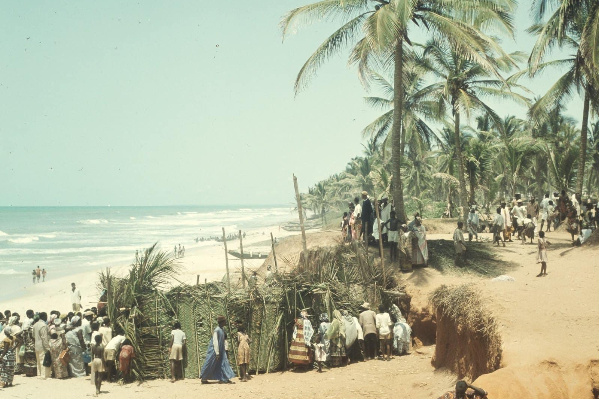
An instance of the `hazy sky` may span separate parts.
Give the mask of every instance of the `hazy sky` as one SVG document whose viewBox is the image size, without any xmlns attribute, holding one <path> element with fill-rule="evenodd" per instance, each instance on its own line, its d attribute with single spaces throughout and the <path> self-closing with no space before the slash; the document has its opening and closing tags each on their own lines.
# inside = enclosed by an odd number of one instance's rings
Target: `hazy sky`
<svg viewBox="0 0 600 400">
<path fill-rule="evenodd" d="M 3 55 L 0 69 L 0 205 L 110 205 L 239 204 L 279 204 L 293 202 L 292 172 L 298 176 L 301 190 L 330 175 L 342 171 L 350 158 L 362 152 L 360 131 L 379 114 L 363 103 L 365 92 L 357 78 L 355 68 L 346 66 L 347 52 L 327 63 L 307 89 L 294 97 L 293 82 L 304 61 L 338 25 L 325 23 L 311 25 L 282 41 L 279 21 L 286 12 L 310 1 L 298 0 L 234 0 L 226 2 L 193 1 L 163 2 L 145 0 L 138 2 L 13 2 L 0 14 L 0 51 Z M 517 42 L 505 39 L 505 49 L 529 51 L 535 40 L 523 32 L 530 24 L 528 7 L 521 5 L 516 20 Z M 540 95 L 558 75 L 551 73 L 531 83 L 531 88 Z M 499 113 L 525 116 L 526 109 L 507 103 L 499 107 Z M 579 120 L 582 101 L 577 97 L 569 104 L 568 113 Z"/>
</svg>

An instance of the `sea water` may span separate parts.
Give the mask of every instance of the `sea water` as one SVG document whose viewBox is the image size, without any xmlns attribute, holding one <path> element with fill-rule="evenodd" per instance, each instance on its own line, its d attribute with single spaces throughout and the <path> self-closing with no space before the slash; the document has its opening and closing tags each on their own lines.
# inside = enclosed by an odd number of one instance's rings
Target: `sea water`
<svg viewBox="0 0 600 400">
<path fill-rule="evenodd" d="M 223 206 L 166 206 L 162 207 L 0 207 L 0 300 L 20 295 L 24 286 L 32 284 L 32 270 L 39 266 L 46 269 L 48 279 L 114 266 L 130 264 L 134 260 L 136 250 L 142 250 L 157 242 L 162 250 L 172 252 L 175 245 L 184 246 L 188 249 L 214 244 L 212 241 L 196 243 L 195 239 L 222 235 L 222 227 L 229 233 L 276 225 L 293 218 L 292 207 L 280 206 L 227 207 Z"/>
</svg>

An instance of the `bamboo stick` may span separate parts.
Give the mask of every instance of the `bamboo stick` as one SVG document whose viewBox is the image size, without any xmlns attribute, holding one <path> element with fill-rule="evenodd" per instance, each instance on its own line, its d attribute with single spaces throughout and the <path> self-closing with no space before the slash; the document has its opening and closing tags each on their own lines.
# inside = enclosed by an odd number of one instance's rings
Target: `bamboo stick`
<svg viewBox="0 0 600 400">
<path fill-rule="evenodd" d="M 274 262 L 275 270 L 275 272 L 278 272 L 278 267 L 276 254 L 275 249 L 273 236 L 272 231 L 270 234 L 271 238 L 272 250 Z"/>
<path fill-rule="evenodd" d="M 293 175 L 293 179 L 298 210 L 299 216 L 299 220 L 301 229 L 302 239 L 303 251 L 305 252 L 307 251 L 306 234 L 305 235 L 304 221 L 301 200 L 300 195 L 299 193 L 297 179 L 295 175 Z"/>
<path fill-rule="evenodd" d="M 223 237 L 223 241 L 225 249 L 226 272 L 227 274 L 227 283 L 228 293 L 232 292 L 231 291 L 230 282 L 230 278 L 228 260 L 228 254 L 226 236 L 224 227 L 222 227 Z"/>
<path fill-rule="evenodd" d="M 379 202 L 376 198 L 375 201 L 375 208 L 378 226 L 379 238 L 379 244 L 381 264 L 382 271 L 383 277 L 383 286 L 384 290 L 387 287 L 386 282 L 386 273 L 384 263 L 385 262 L 384 257 L 383 249 L 382 232 L 382 227 L 380 218 L 379 207 Z"/>
<path fill-rule="evenodd" d="M 199 343 L 198 336 L 198 331 L 196 323 L 196 299 L 194 296 L 192 304 L 192 320 L 194 328 L 195 336 L 195 343 L 196 355 L 198 371 L 198 375 L 199 375 L 201 370 L 200 359 Z"/>
<path fill-rule="evenodd" d="M 243 247 L 242 232 L 243 231 L 239 230 L 240 250 L 240 255 L 242 274 L 242 287 L 246 289 L 246 279 L 244 267 L 244 256 Z"/>
</svg>

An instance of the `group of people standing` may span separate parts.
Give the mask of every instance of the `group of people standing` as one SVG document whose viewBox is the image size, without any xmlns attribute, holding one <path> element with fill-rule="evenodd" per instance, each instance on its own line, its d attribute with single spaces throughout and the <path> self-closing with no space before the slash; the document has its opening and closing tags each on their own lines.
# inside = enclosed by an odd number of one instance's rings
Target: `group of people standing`
<svg viewBox="0 0 600 400">
<path fill-rule="evenodd" d="M 42 282 L 45 282 L 46 274 L 47 276 L 47 272 L 44 267 L 44 269 L 40 269 L 39 265 L 37 268 L 32 270 L 32 283 L 40 283 L 40 277 L 42 280 Z"/>
<path fill-rule="evenodd" d="M 379 240 L 379 223 L 381 223 L 381 239 L 384 247 L 389 247 L 391 261 L 399 263 L 402 270 L 408 270 L 416 266 L 427 266 L 429 257 L 427 243 L 427 233 L 419 213 L 415 213 L 413 221 L 405 225 L 397 216 L 392 203 L 386 197 L 377 203 L 380 219 L 376 220 L 376 213 L 367 192 L 362 191 L 362 205 L 358 197 L 348 204 L 349 210 L 343 214 L 341 225 L 342 237 L 345 242 L 350 242 L 358 240 L 363 241 L 368 244 Z"/>
<path fill-rule="evenodd" d="M 388 361 L 392 359 L 392 347 L 398 355 L 409 353 L 411 348 L 411 330 L 397 305 L 392 304 L 388 311 L 384 305 L 379 306 L 379 314 L 370 309 L 370 304 L 365 302 L 361 306 L 361 312 L 358 317 L 353 316 L 346 310 L 333 310 L 331 321 L 327 313 L 322 313 L 319 317 L 319 325 L 315 332 L 307 309 L 301 310 L 300 317 L 295 320 L 288 358 L 289 362 L 296 367 L 310 368 L 316 362 L 318 372 L 322 372 L 323 364 L 327 364 L 331 367 L 345 366 L 354 361 L 366 361 L 378 358 Z"/>
<path fill-rule="evenodd" d="M 8 309 L 4 314 L 0 313 L 0 381 L 3 388 L 12 386 L 14 375 L 19 374 L 29 377 L 39 376 L 43 379 L 53 378 L 59 379 L 84 377 L 91 374 L 91 381 L 96 387 L 97 395 L 103 378 L 112 380 L 116 368 L 114 363 L 119 362 L 119 368 L 125 379 L 129 377 L 131 361 L 135 355 L 130 341 L 119 331 L 113 332 L 109 318 L 98 314 L 96 307 L 82 312 L 62 313 L 56 310 L 49 313 L 27 310 L 23 319 L 18 313 L 11 313 Z"/>
</svg>

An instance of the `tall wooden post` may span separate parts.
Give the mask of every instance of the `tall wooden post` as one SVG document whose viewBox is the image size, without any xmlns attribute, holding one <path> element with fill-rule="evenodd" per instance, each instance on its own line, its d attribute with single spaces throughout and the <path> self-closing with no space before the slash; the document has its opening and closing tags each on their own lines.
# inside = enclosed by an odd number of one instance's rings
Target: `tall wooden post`
<svg viewBox="0 0 600 400">
<path fill-rule="evenodd" d="M 244 254 L 243 249 L 242 232 L 243 231 L 239 230 L 240 250 L 240 255 L 242 274 L 242 285 L 244 289 L 246 286 L 246 279 L 244 265 Z"/>
<path fill-rule="evenodd" d="M 223 236 L 223 240 L 225 252 L 226 269 L 227 277 L 227 283 L 228 293 L 230 293 L 230 278 L 228 260 L 228 256 L 227 243 L 225 231 L 224 227 L 222 227 Z"/>
<path fill-rule="evenodd" d="M 278 272 L 278 268 L 277 261 L 274 244 L 274 240 L 273 237 L 272 232 L 270 233 L 271 239 L 272 248 L 273 258 L 274 260 L 275 272 Z"/>
<path fill-rule="evenodd" d="M 295 175 L 293 175 L 293 179 L 298 210 L 299 216 L 299 220 L 301 229 L 302 239 L 303 251 L 306 252 L 307 250 L 306 236 L 304 226 L 304 221 L 301 200 L 300 195 L 299 193 L 297 179 Z"/>
<path fill-rule="evenodd" d="M 386 285 L 386 274 L 384 262 L 383 244 L 382 239 L 382 227 L 380 218 L 379 207 L 379 202 L 376 198 L 375 203 L 375 208 L 377 221 L 378 225 L 379 239 L 379 245 L 380 251 L 381 265 L 383 277 L 383 288 L 385 291 Z"/>
</svg>

